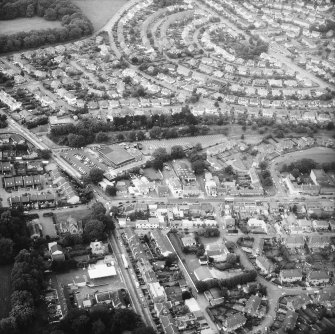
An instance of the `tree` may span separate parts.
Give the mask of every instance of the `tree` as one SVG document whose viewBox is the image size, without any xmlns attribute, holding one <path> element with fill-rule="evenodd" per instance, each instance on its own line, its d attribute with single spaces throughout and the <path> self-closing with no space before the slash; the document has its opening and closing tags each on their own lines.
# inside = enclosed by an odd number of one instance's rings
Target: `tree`
<svg viewBox="0 0 335 334">
<path fill-rule="evenodd" d="M 137 324 L 140 320 L 140 316 L 133 311 L 129 309 L 116 309 L 115 311 L 114 318 L 114 322 L 111 331 L 115 333 L 121 333 L 125 331 L 134 330 L 137 326 Z"/>
<path fill-rule="evenodd" d="M 262 161 L 259 163 L 259 167 L 263 170 L 267 169 L 268 167 L 268 163 L 266 161 Z"/>
<path fill-rule="evenodd" d="M 98 132 L 95 137 L 96 142 L 101 143 L 99 142 L 104 142 L 108 141 L 108 135 L 106 133 L 102 132 Z"/>
<path fill-rule="evenodd" d="M 143 141 L 145 138 L 145 133 L 142 131 L 138 131 L 137 134 L 137 140 L 139 141 Z"/>
<path fill-rule="evenodd" d="M 0 264 L 6 264 L 10 263 L 13 259 L 14 247 L 14 243 L 12 239 L 6 238 L 0 238 Z"/>
<path fill-rule="evenodd" d="M 156 333 L 154 329 L 151 327 L 141 327 L 137 328 L 131 333 L 136 334 L 154 334 Z"/>
<path fill-rule="evenodd" d="M 103 320 L 99 319 L 95 321 L 92 324 L 92 334 L 104 334 L 106 330 L 106 326 L 105 325 L 102 321 Z"/>
<path fill-rule="evenodd" d="M 178 258 L 176 254 L 174 253 L 172 253 L 168 255 L 166 259 L 165 264 L 166 267 L 170 267 L 173 264 L 177 262 Z"/>
<path fill-rule="evenodd" d="M 46 149 L 44 150 L 39 150 L 38 153 L 40 157 L 41 158 L 47 160 L 51 158 L 52 154 L 51 150 Z"/>
<path fill-rule="evenodd" d="M 202 160 L 197 160 L 193 162 L 192 163 L 192 168 L 194 172 L 196 175 L 203 174 L 206 167 L 206 163 Z"/>
<path fill-rule="evenodd" d="M 150 130 L 149 134 L 150 132 L 150 138 L 155 139 L 156 139 L 160 138 L 162 131 L 160 127 L 156 126 L 155 126 Z"/>
<path fill-rule="evenodd" d="M 115 197 L 113 196 L 116 196 L 117 192 L 117 190 L 115 186 L 107 185 L 106 189 L 105 191 L 107 195 Z"/>
<path fill-rule="evenodd" d="M 96 202 L 91 206 L 91 210 L 92 210 L 91 216 L 93 219 L 99 217 L 99 219 L 101 215 L 105 215 L 106 211 L 106 209 L 102 202 Z"/>
<path fill-rule="evenodd" d="M 131 142 L 136 141 L 136 132 L 134 131 L 130 131 L 128 134 L 128 140 Z"/>
<path fill-rule="evenodd" d="M 0 320 L 0 333 L 12 334 L 16 334 L 17 332 L 17 328 L 16 321 L 14 317 L 8 317 Z"/>
<path fill-rule="evenodd" d="M 171 158 L 174 159 L 180 159 L 185 157 L 185 153 L 183 147 L 179 145 L 177 145 L 172 147 L 171 148 Z"/>
<path fill-rule="evenodd" d="M 191 295 L 190 291 L 183 291 L 182 294 L 182 299 L 184 300 L 193 298 L 192 297 L 192 293 Z"/>
<path fill-rule="evenodd" d="M 96 184 L 103 180 L 103 177 L 104 171 L 98 168 L 92 168 L 89 173 L 89 177 L 90 181 L 94 184 Z"/>
<path fill-rule="evenodd" d="M 202 281 L 197 281 L 195 285 L 196 285 L 196 289 L 197 289 L 199 293 L 202 293 L 208 290 L 208 287 L 206 282 Z"/>
<path fill-rule="evenodd" d="M 84 233 L 86 237 L 89 241 L 101 240 L 104 239 L 104 235 L 105 227 L 104 223 L 98 220 L 94 219 L 92 219 L 86 223 L 84 229 Z"/>
</svg>

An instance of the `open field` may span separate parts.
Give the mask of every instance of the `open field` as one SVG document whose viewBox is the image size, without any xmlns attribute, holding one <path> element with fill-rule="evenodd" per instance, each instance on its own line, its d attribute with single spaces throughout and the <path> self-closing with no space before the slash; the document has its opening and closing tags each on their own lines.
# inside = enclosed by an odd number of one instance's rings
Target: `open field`
<svg viewBox="0 0 335 334">
<path fill-rule="evenodd" d="M 0 33 L 8 35 L 16 33 L 23 31 L 27 32 L 28 31 L 45 29 L 56 28 L 61 28 L 61 23 L 58 21 L 48 21 L 40 17 L 34 17 L 32 18 L 19 18 L 12 20 L 0 21 Z"/>
<path fill-rule="evenodd" d="M 8 316 L 8 314 L 10 310 L 10 304 L 9 297 L 10 299 L 11 289 L 10 278 L 12 266 L 11 265 L 8 265 L 4 266 L 0 266 L 0 301 L 1 299 L 0 308 L 0 319 Z"/>
<path fill-rule="evenodd" d="M 88 18 L 89 18 L 93 25 L 95 31 L 101 29 L 107 22 L 126 2 L 125 0 L 74 0 L 73 3 L 77 5 Z"/>
<path fill-rule="evenodd" d="M 320 147 L 314 147 L 309 149 L 290 153 L 277 158 L 275 160 L 278 165 L 279 170 L 280 170 L 283 164 L 289 164 L 295 161 L 297 161 L 305 158 L 307 159 L 311 159 L 317 162 L 318 163 L 327 163 L 335 161 L 335 150 L 330 148 Z"/>
</svg>

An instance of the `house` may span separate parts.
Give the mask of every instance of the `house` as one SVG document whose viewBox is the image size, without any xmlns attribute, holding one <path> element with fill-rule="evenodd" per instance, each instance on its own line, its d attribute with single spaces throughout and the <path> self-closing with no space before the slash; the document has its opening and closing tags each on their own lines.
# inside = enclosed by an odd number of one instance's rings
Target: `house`
<svg viewBox="0 0 335 334">
<path fill-rule="evenodd" d="M 53 261 L 63 261 L 65 260 L 65 256 L 63 250 L 61 246 L 56 243 L 58 242 L 52 242 L 47 244 L 49 245 L 48 246 L 49 252 Z"/>
<path fill-rule="evenodd" d="M 100 241 L 93 241 L 95 242 L 91 242 L 89 247 L 91 250 L 91 254 L 99 256 L 104 255 L 108 253 L 108 246 Z"/>
<path fill-rule="evenodd" d="M 320 248 L 324 248 L 328 246 L 330 243 L 330 239 L 328 236 L 318 235 L 313 235 L 309 237 L 308 246 L 311 251 L 316 250 Z"/>
<path fill-rule="evenodd" d="M 290 298 L 289 299 L 287 303 L 287 308 L 292 311 L 301 309 L 302 308 L 306 308 L 306 304 L 307 305 L 311 303 L 311 300 L 308 295 L 303 293 L 303 294 L 298 295 Z"/>
<path fill-rule="evenodd" d="M 252 295 L 248 300 L 244 308 L 244 313 L 245 313 L 250 316 L 257 317 L 262 317 L 263 314 L 258 310 L 260 306 L 262 298 L 256 295 Z"/>
<path fill-rule="evenodd" d="M 244 315 L 240 313 L 237 313 L 226 317 L 224 321 L 222 323 L 222 329 L 227 332 L 232 332 L 241 327 L 246 323 L 246 319 Z"/>
<path fill-rule="evenodd" d="M 262 256 L 257 256 L 256 260 L 256 264 L 261 270 L 264 274 L 268 274 L 272 272 L 274 269 L 274 265 L 270 259 L 269 260 L 266 256 L 260 255 Z"/>
<path fill-rule="evenodd" d="M 283 283 L 301 281 L 302 279 L 302 270 L 300 269 L 284 269 L 280 271 L 279 277 L 281 282 Z"/>
<path fill-rule="evenodd" d="M 326 271 L 324 270 L 315 270 L 308 273 L 306 278 L 309 283 L 314 285 L 325 284 L 329 282 L 330 278 L 330 277 Z"/>
<path fill-rule="evenodd" d="M 181 240 L 184 247 L 192 247 L 197 245 L 197 243 L 194 237 L 190 236 L 185 236 L 187 237 L 182 237 Z"/>
<path fill-rule="evenodd" d="M 152 282 L 154 283 L 149 283 L 147 284 L 148 290 L 152 299 L 154 303 L 167 301 L 167 297 L 163 286 L 161 286 L 159 282 Z"/>
<path fill-rule="evenodd" d="M 335 194 L 335 183 L 326 172 L 322 169 L 312 169 L 310 175 L 311 178 L 314 184 L 319 186 L 320 188 L 320 194 L 323 195 L 331 195 Z"/>
<path fill-rule="evenodd" d="M 266 234 L 267 232 L 267 227 L 265 222 L 263 221 L 265 220 L 261 220 L 254 218 L 250 218 L 247 223 L 247 225 L 251 230 L 259 228 L 263 230 Z"/>
<path fill-rule="evenodd" d="M 292 236 L 293 235 L 289 236 L 285 239 L 284 243 L 286 247 L 291 249 L 296 248 L 302 249 L 303 248 L 305 244 L 304 237 L 303 235 L 298 235 Z"/>
<path fill-rule="evenodd" d="M 285 318 L 281 326 L 281 328 L 285 331 L 289 330 L 293 330 L 294 329 L 298 318 L 298 314 L 292 310 L 287 310 Z"/>
<path fill-rule="evenodd" d="M 225 261 L 229 252 L 226 246 L 222 242 L 221 244 L 215 243 L 211 243 L 213 244 L 208 244 L 205 249 L 205 253 L 208 258 L 212 258 L 214 262 L 220 262 Z"/>
<path fill-rule="evenodd" d="M 313 224 L 313 228 L 316 230 L 328 230 L 329 228 L 329 222 L 325 220 L 315 220 L 311 223 Z"/>
<path fill-rule="evenodd" d="M 255 256 L 261 255 L 263 251 L 264 240 L 263 238 L 255 237 L 252 250 L 252 254 Z"/>
</svg>

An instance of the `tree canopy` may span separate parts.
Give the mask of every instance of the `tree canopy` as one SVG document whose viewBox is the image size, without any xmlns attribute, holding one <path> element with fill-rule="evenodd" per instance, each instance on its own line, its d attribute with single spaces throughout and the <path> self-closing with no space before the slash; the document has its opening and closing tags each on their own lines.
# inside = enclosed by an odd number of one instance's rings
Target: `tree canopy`
<svg viewBox="0 0 335 334">
<path fill-rule="evenodd" d="M 28 48 L 35 48 L 47 44 L 67 41 L 77 39 L 83 36 L 90 35 L 93 31 L 93 26 L 86 16 L 82 14 L 81 10 L 75 5 L 68 0 L 2 0 L 0 3 L 0 20 L 11 20 L 16 18 L 25 17 L 30 18 L 34 16 L 42 17 L 47 20 L 57 20 L 61 22 L 62 26 L 61 28 L 35 30 L 27 32 L 24 31 L 9 35 L 0 35 L 0 53 L 16 51 Z"/>
</svg>

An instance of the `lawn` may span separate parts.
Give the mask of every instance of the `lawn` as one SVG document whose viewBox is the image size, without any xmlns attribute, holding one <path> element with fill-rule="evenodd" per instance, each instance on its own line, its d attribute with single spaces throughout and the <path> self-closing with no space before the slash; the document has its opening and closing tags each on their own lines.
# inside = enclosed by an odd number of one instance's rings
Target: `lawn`
<svg viewBox="0 0 335 334">
<path fill-rule="evenodd" d="M 280 170 L 283 164 L 289 164 L 295 161 L 297 161 L 303 159 L 311 159 L 321 164 L 323 163 L 327 163 L 335 161 L 335 150 L 330 148 L 320 147 L 314 147 L 309 149 L 295 152 L 284 155 L 283 156 L 276 159 L 278 163 L 278 167 L 276 167 Z"/>
<path fill-rule="evenodd" d="M 12 266 L 11 265 L 8 265 L 4 266 L 0 266 L 0 301 L 1 299 L 0 308 L 0 319 L 1 319 L 8 316 L 10 309 L 10 300 L 9 302 L 11 292 L 11 288 L 10 279 Z"/>
<path fill-rule="evenodd" d="M 88 209 L 84 209 L 78 208 L 80 209 L 73 208 L 72 210 L 63 212 L 56 212 L 55 214 L 55 218 L 56 222 L 63 222 L 67 220 L 69 216 L 70 216 L 77 220 L 81 220 L 88 216 L 90 214 L 90 210 Z"/>
<path fill-rule="evenodd" d="M 53 218 L 51 217 L 44 217 L 41 214 L 39 220 L 42 226 L 42 230 L 43 236 L 49 235 L 51 238 L 57 237 L 57 232 L 55 226 L 53 222 Z"/>
<path fill-rule="evenodd" d="M 0 21 L 0 30 L 1 34 L 5 34 L 8 35 L 23 31 L 25 32 L 33 30 L 49 29 L 56 28 L 61 28 L 61 23 L 58 21 L 48 21 L 42 18 L 38 17 L 34 17 L 32 18 L 19 18 L 12 20 Z"/>
<path fill-rule="evenodd" d="M 101 29 L 127 1 L 123 0 L 73 0 L 72 2 L 77 5 L 88 18 L 89 18 L 93 25 L 95 31 Z"/>
</svg>

